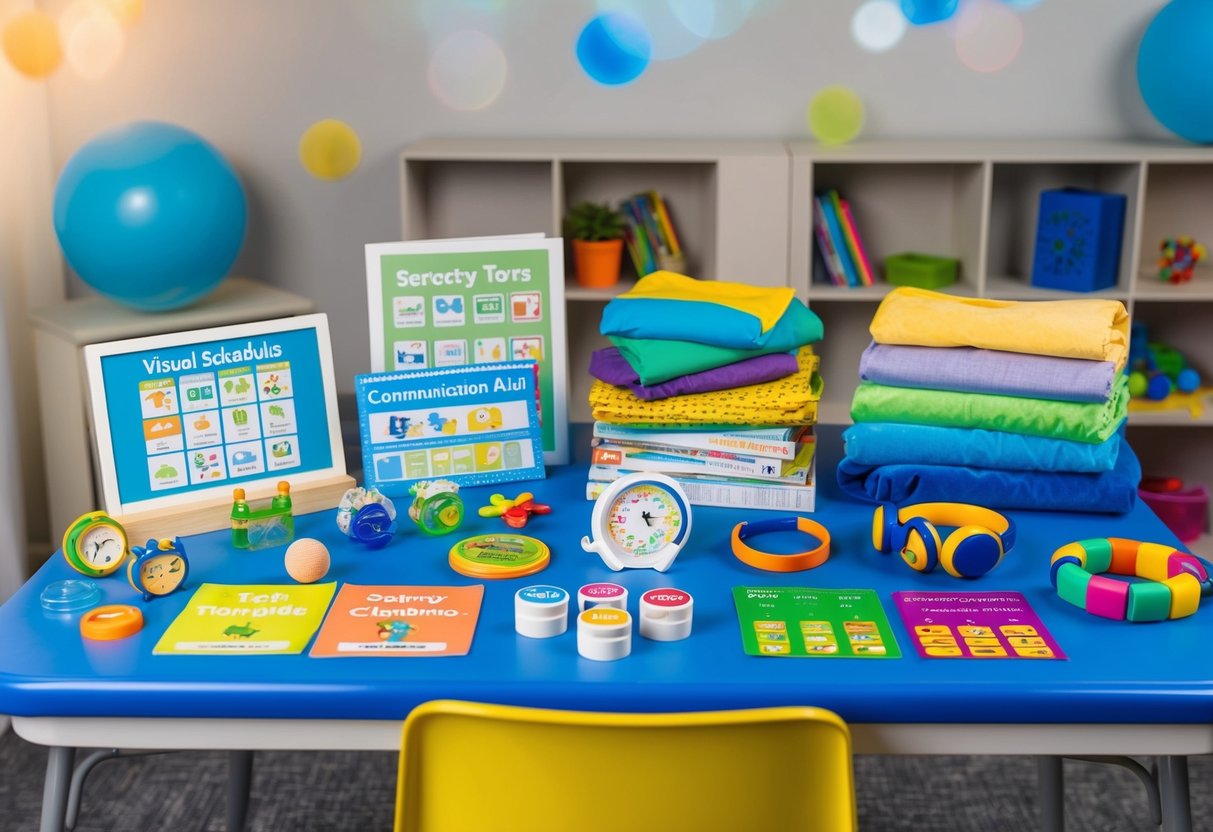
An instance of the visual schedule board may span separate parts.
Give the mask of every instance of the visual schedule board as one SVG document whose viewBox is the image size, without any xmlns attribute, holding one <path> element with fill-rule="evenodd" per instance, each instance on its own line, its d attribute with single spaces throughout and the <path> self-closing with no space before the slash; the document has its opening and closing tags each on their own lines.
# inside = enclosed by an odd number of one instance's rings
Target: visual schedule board
<svg viewBox="0 0 1213 832">
<path fill-rule="evenodd" d="M 539 408 L 545 462 L 555 464 L 567 463 L 567 366 L 562 241 L 534 234 L 470 239 L 417 241 L 366 245 L 366 253 L 372 372 L 434 369 L 512 361 L 536 361 L 538 366 Z"/>
<path fill-rule="evenodd" d="M 297 482 L 346 472 L 340 439 L 327 319 L 323 314 L 155 336 L 87 346 L 85 355 L 106 509 L 115 514 L 185 504 L 202 494 L 231 493 L 232 486 L 284 479 Z"/>
</svg>

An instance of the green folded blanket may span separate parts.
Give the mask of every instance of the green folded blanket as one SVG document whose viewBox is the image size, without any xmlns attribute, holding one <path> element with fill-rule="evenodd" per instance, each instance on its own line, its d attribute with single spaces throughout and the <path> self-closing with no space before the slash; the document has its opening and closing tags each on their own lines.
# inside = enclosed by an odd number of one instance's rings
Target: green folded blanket
<svg viewBox="0 0 1213 832">
<path fill-rule="evenodd" d="M 609 338 L 637 374 L 642 384 L 655 385 L 682 376 L 714 369 L 754 357 L 782 352 L 793 352 L 803 344 L 793 340 L 773 340 L 762 348 L 746 349 L 683 341 L 646 338 L 635 338 L 613 335 Z"/>
<path fill-rule="evenodd" d="M 986 394 L 895 387 L 866 382 L 857 387 L 850 414 L 855 422 L 886 422 L 984 429 L 1092 443 L 1104 442 L 1112 435 L 1126 414 L 1128 398 L 1127 377 L 1122 374 L 1118 379 L 1108 400 L 1104 402 L 1081 403 Z"/>
</svg>

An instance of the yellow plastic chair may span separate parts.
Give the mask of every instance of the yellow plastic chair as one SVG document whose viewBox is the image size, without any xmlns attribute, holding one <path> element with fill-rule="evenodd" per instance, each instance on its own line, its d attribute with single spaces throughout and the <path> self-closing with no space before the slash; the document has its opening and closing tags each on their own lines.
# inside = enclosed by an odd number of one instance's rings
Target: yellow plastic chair
<svg viewBox="0 0 1213 832">
<path fill-rule="evenodd" d="M 629 714 L 562 711 L 440 700 L 416 707 L 404 724 L 399 768 L 395 829 L 399 832 L 561 832 L 578 829 L 617 829 L 623 832 L 651 832 L 760 830 L 846 832 L 857 828 L 850 736 L 846 725 L 834 712 L 810 706 L 693 713 Z"/>
</svg>

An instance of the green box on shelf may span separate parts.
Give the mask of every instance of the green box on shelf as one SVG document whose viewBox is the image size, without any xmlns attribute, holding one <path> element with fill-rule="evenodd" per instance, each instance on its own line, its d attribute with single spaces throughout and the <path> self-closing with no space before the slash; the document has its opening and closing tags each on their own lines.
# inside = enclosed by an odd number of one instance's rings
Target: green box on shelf
<svg viewBox="0 0 1213 832">
<path fill-rule="evenodd" d="M 959 269 L 958 259 L 908 252 L 887 256 L 884 262 L 886 279 L 888 283 L 899 286 L 910 286 L 926 289 L 935 289 L 953 284 L 957 280 Z"/>
</svg>

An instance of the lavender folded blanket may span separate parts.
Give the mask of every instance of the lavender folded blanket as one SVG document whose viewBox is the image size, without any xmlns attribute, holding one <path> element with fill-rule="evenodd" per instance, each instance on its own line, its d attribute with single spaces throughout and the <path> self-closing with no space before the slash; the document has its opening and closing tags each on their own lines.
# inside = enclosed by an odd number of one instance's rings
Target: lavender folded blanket
<svg viewBox="0 0 1213 832">
<path fill-rule="evenodd" d="M 759 356 L 723 366 L 679 377 L 655 385 L 642 385 L 638 374 L 631 366 L 617 347 L 611 347 L 594 351 L 591 356 L 589 372 L 592 376 L 609 384 L 628 387 L 638 398 L 648 401 L 658 400 L 680 395 L 717 391 L 777 380 L 795 374 L 799 368 L 795 354 L 779 353 Z"/>
<path fill-rule="evenodd" d="M 1122 444 L 1114 470 L 1096 473 L 1040 472 L 973 468 L 962 466 L 907 464 L 864 465 L 844 457 L 836 469 L 837 481 L 843 493 L 862 500 L 903 504 L 925 502 L 965 502 L 996 509 L 1048 510 L 1123 514 L 1133 509 L 1141 476 L 1140 464 L 1126 440 L 1118 438 Z"/>
<path fill-rule="evenodd" d="M 1114 362 L 1017 353 L 968 347 L 929 347 L 879 344 L 873 341 L 861 356 L 860 379 L 890 386 L 982 393 L 1077 402 L 1095 402 L 1107 400 L 1111 394 L 1116 375 Z"/>
</svg>

